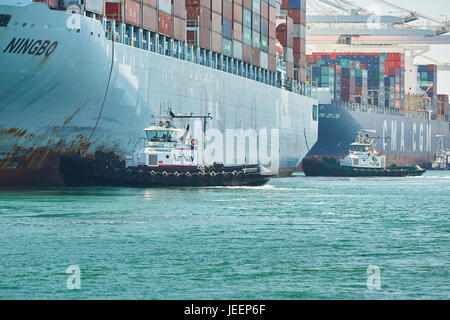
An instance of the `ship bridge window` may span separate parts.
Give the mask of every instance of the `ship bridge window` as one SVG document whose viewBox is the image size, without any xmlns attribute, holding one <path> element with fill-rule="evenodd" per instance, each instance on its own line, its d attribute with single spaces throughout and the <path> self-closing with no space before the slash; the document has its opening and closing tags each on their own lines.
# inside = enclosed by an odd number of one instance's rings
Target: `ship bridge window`
<svg viewBox="0 0 450 320">
<path fill-rule="evenodd" d="M 153 142 L 174 142 L 172 132 L 167 130 L 151 130 L 153 131 L 148 131 L 146 132 L 147 136 L 147 140 L 148 139 Z"/>
</svg>

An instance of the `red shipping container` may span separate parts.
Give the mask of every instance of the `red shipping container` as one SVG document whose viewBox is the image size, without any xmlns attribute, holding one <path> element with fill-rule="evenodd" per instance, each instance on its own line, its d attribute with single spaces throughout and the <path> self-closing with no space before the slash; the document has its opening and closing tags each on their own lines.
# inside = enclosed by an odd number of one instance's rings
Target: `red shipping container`
<svg viewBox="0 0 450 320">
<path fill-rule="evenodd" d="M 145 5 L 143 5 L 143 28 L 147 30 L 156 32 L 157 30 L 157 12 L 155 8 L 149 7 Z"/>
<path fill-rule="evenodd" d="M 288 9 L 288 0 L 282 0 L 280 8 L 283 9 Z"/>
<path fill-rule="evenodd" d="M 229 2 L 225 0 L 224 2 L 223 0 L 222 15 L 223 19 L 225 19 L 231 21 L 232 21 L 233 17 L 233 6 L 232 2 Z"/>
<path fill-rule="evenodd" d="M 172 35 L 172 20 L 171 16 L 167 14 L 160 11 L 158 14 L 158 30 L 159 34 L 165 35 L 171 37 Z"/>
<path fill-rule="evenodd" d="M 247 9 L 250 10 L 252 9 L 252 0 L 243 0 L 243 2 L 242 6 Z"/>
<path fill-rule="evenodd" d="M 269 6 L 267 2 L 263 1 L 261 1 L 260 8 L 260 16 L 266 19 L 270 18 L 269 17 L 269 11 L 268 6 Z"/>
<path fill-rule="evenodd" d="M 209 29 L 201 28 L 200 28 L 200 47 L 206 49 L 210 50 L 211 46 L 210 41 L 211 43 L 211 32 Z"/>
<path fill-rule="evenodd" d="M 105 10 L 107 20 L 122 21 L 122 8 L 121 3 L 116 3 L 106 2 L 105 5 Z"/>
<path fill-rule="evenodd" d="M 190 6 L 186 6 L 186 19 L 190 21 L 198 21 L 199 19 L 199 23 L 200 27 L 210 30 L 211 20 L 211 11 L 208 7 L 200 6 L 199 5 L 195 6 L 189 5 Z"/>
<path fill-rule="evenodd" d="M 194 6 L 190 5 L 192 6 L 186 6 L 186 20 L 198 20 L 198 18 L 200 15 L 200 6 Z"/>
<path fill-rule="evenodd" d="M 388 53 L 387 56 L 387 60 L 392 61 L 397 61 L 397 60 L 399 61 L 400 60 L 399 53 Z"/>
<path fill-rule="evenodd" d="M 173 17 L 173 37 L 178 40 L 183 41 L 185 40 L 185 20 L 177 17 Z"/>
<path fill-rule="evenodd" d="M 243 15 L 242 8 L 241 6 L 235 3 L 233 5 L 233 21 L 237 22 L 241 24 L 242 24 L 242 19 Z"/>
<path fill-rule="evenodd" d="M 428 65 L 428 72 L 437 72 L 437 65 Z"/>
<path fill-rule="evenodd" d="M 293 41 L 293 49 L 294 53 L 300 53 L 301 51 L 301 43 L 300 38 L 294 38 Z"/>
<path fill-rule="evenodd" d="M 125 0 L 125 22 L 136 26 L 140 26 L 141 24 L 141 10 L 140 3 L 130 0 Z"/>
<path fill-rule="evenodd" d="M 187 35 L 186 33 L 187 38 L 186 41 L 187 41 L 189 45 L 197 45 L 197 32 L 195 31 L 187 31 Z"/>
<path fill-rule="evenodd" d="M 302 10 L 300 9 L 289 9 L 288 12 L 288 16 L 292 18 L 294 24 L 303 24 L 301 20 L 302 18 Z"/>
</svg>

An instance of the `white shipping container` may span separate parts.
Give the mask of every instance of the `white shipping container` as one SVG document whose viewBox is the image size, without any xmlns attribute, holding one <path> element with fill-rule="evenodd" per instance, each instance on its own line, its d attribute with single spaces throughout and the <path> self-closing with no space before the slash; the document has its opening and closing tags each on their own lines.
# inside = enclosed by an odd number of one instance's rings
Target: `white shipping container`
<svg viewBox="0 0 450 320">
<path fill-rule="evenodd" d="M 171 15 L 172 13 L 172 1 L 170 0 L 158 0 L 158 10 L 168 14 Z"/>
<path fill-rule="evenodd" d="M 99 14 L 103 14 L 103 9 L 104 3 L 103 5 L 103 0 L 85 0 L 85 9 L 88 11 L 93 12 Z"/>
<path fill-rule="evenodd" d="M 268 69 L 269 62 L 268 55 L 268 54 L 264 52 L 260 52 L 260 67 L 264 69 Z"/>
<path fill-rule="evenodd" d="M 234 41 L 233 44 L 234 51 L 233 54 L 234 58 L 241 60 L 243 60 L 243 50 L 242 43 L 237 41 Z"/>
</svg>

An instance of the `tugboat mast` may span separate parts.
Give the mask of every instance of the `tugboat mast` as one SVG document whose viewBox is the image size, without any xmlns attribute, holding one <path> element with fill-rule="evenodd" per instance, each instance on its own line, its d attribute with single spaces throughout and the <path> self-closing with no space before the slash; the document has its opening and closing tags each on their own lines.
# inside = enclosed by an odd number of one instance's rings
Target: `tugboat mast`
<svg viewBox="0 0 450 320">
<path fill-rule="evenodd" d="M 206 115 L 193 115 L 195 114 L 191 113 L 188 115 L 177 115 L 173 112 L 171 107 L 169 107 L 167 113 L 164 117 L 161 111 L 160 112 L 159 116 L 154 117 L 159 119 L 159 124 L 162 125 L 170 126 L 173 119 L 201 119 L 203 124 L 202 129 L 203 129 L 202 148 L 202 164 L 201 166 L 203 171 L 205 170 L 204 155 L 204 151 L 206 147 L 206 133 L 208 120 L 212 120 L 213 119 L 210 112 Z"/>
</svg>

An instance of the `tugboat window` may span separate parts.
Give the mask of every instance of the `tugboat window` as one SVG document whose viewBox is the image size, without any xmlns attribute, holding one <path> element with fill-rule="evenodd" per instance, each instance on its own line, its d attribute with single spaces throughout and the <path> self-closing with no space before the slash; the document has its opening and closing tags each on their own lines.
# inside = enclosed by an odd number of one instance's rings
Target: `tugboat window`
<svg viewBox="0 0 450 320">
<path fill-rule="evenodd" d="M 148 139 L 153 142 L 172 142 L 172 134 L 170 131 L 164 130 L 159 130 L 157 131 L 147 131 L 147 139 Z"/>
<path fill-rule="evenodd" d="M 361 152 L 367 151 L 369 149 L 365 146 L 355 145 L 350 148 L 354 151 Z"/>
</svg>

